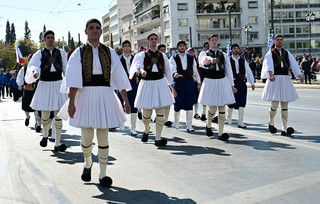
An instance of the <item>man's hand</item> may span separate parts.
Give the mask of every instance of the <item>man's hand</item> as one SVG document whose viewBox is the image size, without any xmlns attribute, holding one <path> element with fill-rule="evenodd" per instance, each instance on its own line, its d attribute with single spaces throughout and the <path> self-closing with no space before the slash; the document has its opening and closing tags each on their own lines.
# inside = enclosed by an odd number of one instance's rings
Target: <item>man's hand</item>
<svg viewBox="0 0 320 204">
<path fill-rule="evenodd" d="M 34 71 L 33 72 L 33 76 L 36 80 L 39 76 L 39 73 Z"/>
<path fill-rule="evenodd" d="M 124 103 L 124 109 L 127 114 L 130 114 L 131 112 L 131 108 L 129 104 L 129 103 L 124 102 L 123 105 Z"/>
<path fill-rule="evenodd" d="M 173 77 L 176 79 L 180 77 L 181 76 L 177 73 L 175 73 Z"/>
<path fill-rule="evenodd" d="M 212 58 L 211 63 L 214 64 L 217 62 L 217 58 Z"/>
<path fill-rule="evenodd" d="M 74 103 L 69 102 L 68 111 L 70 118 L 74 118 L 74 115 L 76 111 L 76 107 L 75 107 Z"/>
<path fill-rule="evenodd" d="M 200 92 L 201 87 L 202 83 L 199 83 L 197 86 L 198 92 Z"/>
<path fill-rule="evenodd" d="M 302 75 L 298 75 L 298 77 L 301 83 L 305 82 L 304 81 L 304 77 L 303 79 Z"/>
<path fill-rule="evenodd" d="M 271 74 L 270 79 L 271 82 L 275 81 L 275 79 L 274 75 L 272 75 Z"/>
<path fill-rule="evenodd" d="M 232 88 L 233 93 L 237 93 L 237 90 L 233 85 Z"/>
<path fill-rule="evenodd" d="M 255 85 L 251 85 L 252 90 L 254 91 L 255 89 Z"/>
<path fill-rule="evenodd" d="M 22 90 L 22 86 L 20 86 L 17 88 L 21 91 Z"/>
<path fill-rule="evenodd" d="M 146 77 L 147 73 L 144 69 L 140 69 L 141 76 L 144 78 Z"/>
<path fill-rule="evenodd" d="M 210 60 L 206 58 L 205 58 L 203 62 L 204 65 L 206 65 L 210 64 Z"/>
</svg>

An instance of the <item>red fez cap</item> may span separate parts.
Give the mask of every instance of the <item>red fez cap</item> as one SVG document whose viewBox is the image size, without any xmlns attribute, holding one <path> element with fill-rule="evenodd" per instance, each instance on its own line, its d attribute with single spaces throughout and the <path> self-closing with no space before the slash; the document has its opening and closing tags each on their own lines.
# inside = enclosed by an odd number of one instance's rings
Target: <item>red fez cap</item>
<svg viewBox="0 0 320 204">
<path fill-rule="evenodd" d="M 144 50 L 142 49 L 146 50 L 146 47 L 142 46 L 140 46 L 139 51 Z"/>
<path fill-rule="evenodd" d="M 195 52 L 194 48 L 193 47 L 189 47 L 191 48 L 188 48 L 187 52 L 188 50 L 188 52 L 191 51 Z"/>
</svg>

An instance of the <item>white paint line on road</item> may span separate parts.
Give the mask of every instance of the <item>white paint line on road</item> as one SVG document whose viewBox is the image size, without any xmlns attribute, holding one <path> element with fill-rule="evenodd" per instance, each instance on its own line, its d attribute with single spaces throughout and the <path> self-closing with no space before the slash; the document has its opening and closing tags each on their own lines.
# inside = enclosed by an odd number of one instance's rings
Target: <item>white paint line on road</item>
<svg viewBox="0 0 320 204">
<path fill-rule="evenodd" d="M 320 183 L 320 172 L 318 171 L 304 175 L 281 181 L 263 186 L 250 190 L 239 193 L 234 194 L 220 198 L 221 199 L 212 200 L 206 203 L 247 203 L 245 204 L 251 203 L 255 203 L 268 200 L 269 199 L 286 194 L 287 193 L 295 191 Z"/>
<path fill-rule="evenodd" d="M 312 109 L 300 108 L 292 106 L 289 106 L 289 109 L 291 109 L 303 111 L 319 112 L 320 112 L 320 109 Z M 270 107 L 270 104 L 266 105 L 267 104 L 252 103 L 247 103 L 247 105 L 260 106 L 266 107 Z"/>
</svg>

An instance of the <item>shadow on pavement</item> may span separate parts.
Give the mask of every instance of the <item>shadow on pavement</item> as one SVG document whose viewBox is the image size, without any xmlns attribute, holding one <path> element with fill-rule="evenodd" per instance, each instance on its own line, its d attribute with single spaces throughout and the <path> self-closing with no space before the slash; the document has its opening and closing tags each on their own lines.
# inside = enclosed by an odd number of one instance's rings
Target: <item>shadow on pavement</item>
<svg viewBox="0 0 320 204">
<path fill-rule="evenodd" d="M 195 204 L 196 202 L 191 199 L 185 198 L 181 199 L 176 197 L 170 197 L 164 193 L 155 191 L 147 190 L 129 190 L 124 188 L 111 186 L 110 188 L 106 188 L 102 187 L 98 184 L 94 184 L 90 183 L 85 185 L 96 185 L 99 190 L 100 190 L 102 194 L 101 195 L 93 196 L 93 198 L 104 200 L 109 204 L 125 203 L 130 204 L 145 204 L 156 203 L 163 204 L 161 203 L 170 204 L 182 203 L 191 204 Z"/>
<path fill-rule="evenodd" d="M 268 150 L 277 151 L 276 148 L 291 149 L 295 149 L 297 148 L 290 146 L 292 145 L 282 143 L 274 142 L 269 142 L 271 141 L 265 142 L 267 141 L 253 140 L 242 140 L 244 141 L 234 140 L 231 139 L 227 142 L 230 144 L 239 145 L 243 145 L 251 147 L 254 149 L 259 150 Z"/>
<path fill-rule="evenodd" d="M 294 135 L 296 134 L 295 132 L 291 138 L 293 139 L 302 140 L 310 141 L 308 142 L 320 143 L 320 136 L 304 136 L 300 135 L 302 136 L 298 136 Z"/>
<path fill-rule="evenodd" d="M 180 155 L 185 155 L 189 156 L 198 155 L 209 154 L 213 154 L 221 156 L 232 156 L 223 150 L 215 148 L 209 147 L 194 146 L 188 145 L 178 145 L 180 146 L 170 145 L 170 144 L 164 147 L 158 147 L 159 150 L 163 150 L 172 151 L 171 154 Z"/>
</svg>

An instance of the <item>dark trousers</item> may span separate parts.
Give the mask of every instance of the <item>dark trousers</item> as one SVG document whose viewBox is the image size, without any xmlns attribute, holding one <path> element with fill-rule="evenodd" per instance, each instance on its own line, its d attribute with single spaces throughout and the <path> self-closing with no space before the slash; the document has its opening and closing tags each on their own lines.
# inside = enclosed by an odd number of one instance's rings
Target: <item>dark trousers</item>
<svg viewBox="0 0 320 204">
<path fill-rule="evenodd" d="M 9 94 L 11 98 L 12 96 L 12 92 L 10 87 L 10 90 L 8 85 L 5 86 L 6 92 L 6 96 L 9 97 Z"/>
<path fill-rule="evenodd" d="M 10 88 L 12 89 L 13 97 L 13 101 L 16 101 L 14 102 L 18 101 L 18 100 L 22 95 L 22 91 L 19 90 L 15 88 Z"/>
<path fill-rule="evenodd" d="M 309 83 L 311 84 L 311 72 L 304 72 L 305 78 L 305 82 L 307 85 L 307 79 L 309 79 Z"/>
<path fill-rule="evenodd" d="M 1 91 L 0 96 L 1 94 L 3 99 L 5 95 L 5 85 L 3 85 L 1 89 Z"/>
</svg>

